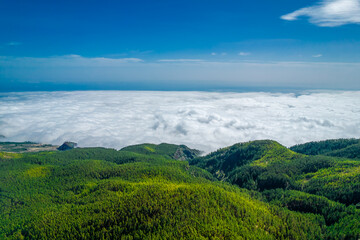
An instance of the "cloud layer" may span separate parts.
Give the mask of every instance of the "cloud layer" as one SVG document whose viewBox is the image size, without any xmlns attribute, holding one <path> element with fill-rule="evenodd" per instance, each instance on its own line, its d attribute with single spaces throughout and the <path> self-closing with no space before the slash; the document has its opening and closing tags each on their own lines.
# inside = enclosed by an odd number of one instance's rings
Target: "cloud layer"
<svg viewBox="0 0 360 240">
<path fill-rule="evenodd" d="M 281 16 L 282 19 L 291 21 L 296 20 L 300 17 L 304 16 L 309 17 L 310 22 L 319 26 L 326 27 L 332 27 L 339 26 L 347 24 L 360 24 L 360 0 L 324 0 L 313 6 L 302 8 L 291 13 Z"/>
<path fill-rule="evenodd" d="M 6 93 L 0 94 L 0 135 L 7 137 L 2 141 L 33 141 L 46 143 L 59 144 L 65 141 L 73 141 L 78 142 L 80 146 L 97 146 L 110 147 L 118 149 L 128 145 L 148 142 L 157 143 L 166 142 L 178 144 L 183 144 L 209 152 L 238 142 L 259 139 L 274 139 L 287 146 L 314 140 L 319 140 L 333 138 L 360 137 L 360 92 L 323 92 L 302 94 L 248 93 L 173 92 L 100 91 L 92 92 L 58 92 Z"/>
</svg>

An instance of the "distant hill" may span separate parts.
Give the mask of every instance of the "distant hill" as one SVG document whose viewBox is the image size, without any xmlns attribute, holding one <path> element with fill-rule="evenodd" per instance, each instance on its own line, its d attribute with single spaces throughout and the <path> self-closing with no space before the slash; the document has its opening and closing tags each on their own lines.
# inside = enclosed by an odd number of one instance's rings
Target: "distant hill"
<svg viewBox="0 0 360 240">
<path fill-rule="evenodd" d="M 311 142 L 297 145 L 290 147 L 291 150 L 300 153 L 308 155 L 324 155 L 341 157 L 352 158 L 360 158 L 360 139 L 331 139 L 333 140 L 328 140 L 315 142 Z"/>
<path fill-rule="evenodd" d="M 336 150 L 329 152 L 328 151 L 325 155 L 337 157 L 349 158 L 354 159 L 360 159 L 360 144 L 355 144 L 348 146 L 344 148 Z"/>
<path fill-rule="evenodd" d="M 171 159 L 182 160 L 189 160 L 193 159 L 201 154 L 201 151 L 195 149 L 191 149 L 184 145 L 177 145 L 164 143 L 158 144 L 160 145 L 145 143 L 147 144 L 143 144 L 128 146 L 126 147 L 121 149 L 121 151 L 127 151 L 132 152 L 149 155 L 162 155 L 170 157 Z"/>
<path fill-rule="evenodd" d="M 58 146 L 53 145 L 49 144 L 43 144 L 32 142 L 0 142 L 0 151 L 7 152 L 14 152 L 18 153 L 31 152 L 51 151 L 52 151 L 56 150 Z"/>
</svg>

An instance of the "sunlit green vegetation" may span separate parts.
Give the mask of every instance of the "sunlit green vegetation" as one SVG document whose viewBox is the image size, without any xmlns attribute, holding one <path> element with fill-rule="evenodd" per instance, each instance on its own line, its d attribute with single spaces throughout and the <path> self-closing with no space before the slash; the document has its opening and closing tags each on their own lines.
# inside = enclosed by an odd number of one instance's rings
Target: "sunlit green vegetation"
<svg viewBox="0 0 360 240">
<path fill-rule="evenodd" d="M 0 239 L 356 239 L 360 237 L 360 210 L 355 207 L 359 201 L 360 161 L 326 156 L 308 156 L 294 152 L 273 141 L 266 140 L 239 144 L 222 149 L 203 157 L 189 157 L 187 162 L 175 160 L 176 152 L 190 150 L 185 146 L 166 144 L 155 145 L 147 144 L 132 146 L 119 150 L 100 148 L 78 148 L 62 152 L 18 153 L 0 153 Z"/>
<path fill-rule="evenodd" d="M 197 158 L 191 161 L 191 164 L 201 167 L 207 170 L 220 180 L 225 180 L 244 188 L 260 191 L 277 188 L 299 190 L 328 197 L 330 199 L 347 204 L 357 204 L 360 200 L 360 161 L 353 160 L 342 158 L 336 158 L 322 155 L 310 156 L 296 153 L 273 141 L 265 140 L 233 145 L 228 148 L 221 149 L 204 157 Z"/>
<path fill-rule="evenodd" d="M 297 153 L 282 146 L 276 142 L 268 140 L 237 144 L 214 152 L 206 156 L 194 159 L 190 163 L 208 170 L 219 180 L 231 183 L 256 192 L 260 192 L 266 196 L 264 200 L 288 209 L 299 212 L 317 214 L 323 216 L 327 226 L 328 237 L 334 239 L 355 239 L 360 236 L 359 221 L 360 212 L 356 209 L 355 205 L 359 206 L 360 200 L 360 161 L 346 158 L 338 158 L 321 155 L 314 155 L 310 156 Z M 349 143 L 353 144 L 355 140 L 336 140 L 330 141 L 343 144 L 337 147 L 337 151 L 348 148 Z M 343 232 L 340 226 L 344 225 L 345 217 L 349 223 Z"/>
</svg>

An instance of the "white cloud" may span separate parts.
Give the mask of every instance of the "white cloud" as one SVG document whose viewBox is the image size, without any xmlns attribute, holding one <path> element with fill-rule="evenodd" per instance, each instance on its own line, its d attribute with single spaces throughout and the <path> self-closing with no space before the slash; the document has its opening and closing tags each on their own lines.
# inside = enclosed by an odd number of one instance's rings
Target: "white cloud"
<svg viewBox="0 0 360 240">
<path fill-rule="evenodd" d="M 128 145 L 149 142 L 157 143 L 166 142 L 178 144 L 183 144 L 209 152 L 238 142 L 259 139 L 274 139 L 287 146 L 309 141 L 335 138 L 360 137 L 360 92 L 310 92 L 302 94 L 262 93 L 227 93 L 205 92 L 168 92 L 97 91 L 93 92 L 44 92 L 22 93 L 0 93 L 0 134 L 7 137 L 1 141 L 24 141 L 28 140 L 46 143 L 60 144 L 68 140 L 78 142 L 80 146 L 99 146 L 117 148 L 121 148 Z"/>
<path fill-rule="evenodd" d="M 312 57 L 317 58 L 319 58 L 323 56 L 322 54 L 315 54 L 317 55 L 313 55 Z"/>
<path fill-rule="evenodd" d="M 216 56 L 218 54 L 214 52 L 211 53 L 212 56 Z"/>
<path fill-rule="evenodd" d="M 132 63 L 142 62 L 145 61 L 139 58 L 116 58 L 96 57 L 85 57 L 78 55 L 74 54 L 70 54 L 70 55 L 59 56 L 48 58 L 51 60 L 68 60 L 72 62 L 70 63 L 76 63 L 76 62 L 84 64 L 88 64 L 95 63 L 100 64 L 98 63 L 109 64 L 113 64 Z"/>
<path fill-rule="evenodd" d="M 158 60 L 158 62 L 201 62 L 204 60 L 198 59 L 160 59 L 162 60 Z"/>
<path fill-rule="evenodd" d="M 249 52 L 239 52 L 238 55 L 241 56 L 247 56 L 252 54 Z"/>
<path fill-rule="evenodd" d="M 300 16 L 305 16 L 309 17 L 310 22 L 319 26 L 326 27 L 332 27 L 339 26 L 347 24 L 360 24 L 360 0 L 324 0 L 313 6 L 302 8 L 291 13 L 281 16 L 282 19 L 290 21 L 297 20 Z"/>
</svg>

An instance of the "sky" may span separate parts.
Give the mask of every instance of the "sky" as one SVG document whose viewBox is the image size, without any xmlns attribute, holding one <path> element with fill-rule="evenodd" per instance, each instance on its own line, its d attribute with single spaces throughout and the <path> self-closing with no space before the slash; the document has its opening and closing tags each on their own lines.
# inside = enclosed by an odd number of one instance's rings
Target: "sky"
<svg viewBox="0 0 360 240">
<path fill-rule="evenodd" d="M 159 143 L 163 142 L 186 145 L 203 151 L 207 153 L 240 142 L 262 139 L 276 140 L 287 147 L 305 142 L 339 138 L 359 138 L 360 132 L 360 91 L 309 91 L 296 94 L 292 93 L 266 93 L 262 92 L 240 93 L 220 92 L 164 91 L 78 91 L 32 92 L 0 93 L 0 141 L 32 141 L 59 145 L 66 141 L 73 141 L 78 143 L 80 147 L 107 147 L 119 149 L 129 145 L 144 143 Z"/>
<path fill-rule="evenodd" d="M 172 90 L 237 91 L 278 89 L 317 89 L 360 90 L 360 0 L 299 0 L 295 1 L 281 0 L 274 1 L 262 0 L 245 1 L 237 0 L 187 0 L 177 1 L 159 0 L 155 1 L 127 0 L 116 1 L 102 0 L 55 1 L 33 0 L 0 0 L 0 91 L 75 90 Z"/>
</svg>

